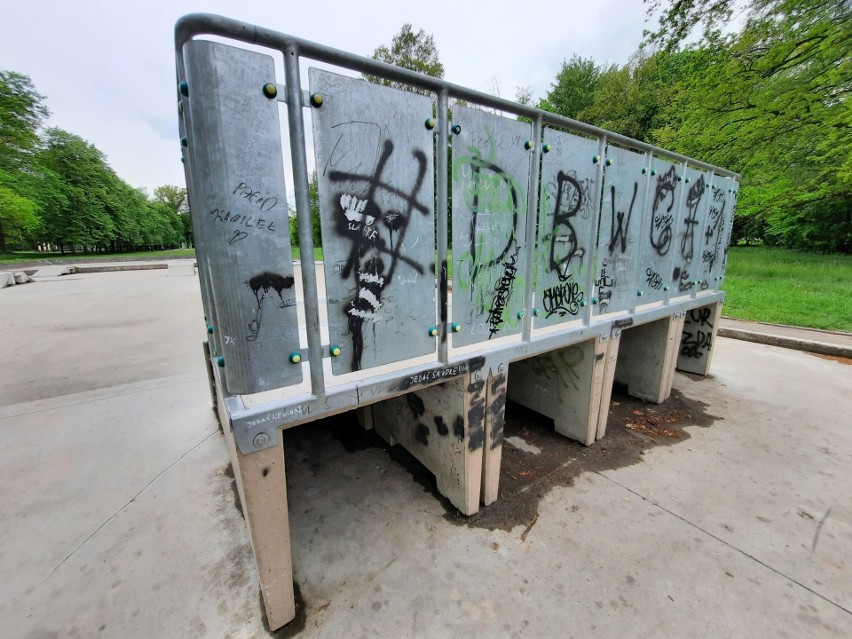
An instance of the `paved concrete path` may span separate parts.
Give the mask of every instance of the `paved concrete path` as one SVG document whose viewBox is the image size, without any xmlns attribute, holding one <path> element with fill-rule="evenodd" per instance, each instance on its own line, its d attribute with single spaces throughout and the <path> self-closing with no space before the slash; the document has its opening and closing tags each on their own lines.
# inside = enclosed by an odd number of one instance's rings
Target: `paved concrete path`
<svg viewBox="0 0 852 639">
<path fill-rule="evenodd" d="M 795 351 L 719 338 L 710 379 L 697 380 L 678 374 L 674 384 L 710 427 L 688 426 L 689 438 L 647 450 L 638 463 L 580 474 L 571 485 L 555 485 L 538 504 L 536 517 L 507 531 L 464 526 L 382 446 L 348 449 L 332 434 L 356 427 L 352 418 L 285 432 L 295 577 L 301 591 L 300 618 L 277 636 L 328 637 L 852 637 L 852 489 L 852 368 L 846 363 Z M 37 639 L 57 637 L 266 637 L 248 534 L 235 504 L 224 443 L 211 412 L 200 347 L 204 332 L 196 277 L 168 278 L 165 270 L 68 276 L 3 291 L 0 319 L 2 367 L 0 375 L 0 613 L 4 636 Z M 518 443 L 503 454 L 535 455 L 535 448 Z"/>
</svg>

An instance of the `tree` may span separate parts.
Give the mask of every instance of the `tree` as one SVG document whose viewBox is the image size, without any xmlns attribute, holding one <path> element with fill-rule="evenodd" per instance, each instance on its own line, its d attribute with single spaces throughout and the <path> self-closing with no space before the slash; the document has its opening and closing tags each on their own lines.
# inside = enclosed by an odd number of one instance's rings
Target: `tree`
<svg viewBox="0 0 852 639">
<path fill-rule="evenodd" d="M 427 34 L 421 29 L 415 33 L 410 23 L 405 23 L 398 34 L 393 37 L 390 47 L 382 45 L 375 49 L 371 57 L 375 60 L 394 65 L 413 71 L 438 78 L 444 78 L 444 67 L 439 58 L 439 54 L 432 35 Z M 429 91 L 364 73 L 364 78 L 373 83 L 424 94 Z"/>
<path fill-rule="evenodd" d="M 179 223 L 178 231 L 182 241 L 190 245 L 192 242 L 192 222 L 189 207 L 187 192 L 185 188 L 172 185 L 164 185 L 154 189 L 152 200 L 165 205 L 178 216 L 176 219 Z"/>
<path fill-rule="evenodd" d="M 766 240 L 789 246 L 849 252 L 852 248 L 852 110 L 849 99 L 852 88 L 852 63 L 848 44 L 852 39 L 852 6 L 842 0 L 753 0 L 747 7 L 747 19 L 741 32 L 724 34 L 725 25 L 719 18 L 730 15 L 730 2 L 674 2 L 661 15 L 661 27 L 648 38 L 670 49 L 681 44 L 685 30 L 702 25 L 704 36 L 700 42 L 685 48 L 705 56 L 706 72 L 693 74 L 679 83 L 675 104 L 681 113 L 678 124 L 658 133 L 661 144 L 745 174 L 737 213 L 755 216 L 766 222 Z"/>
<path fill-rule="evenodd" d="M 583 110 L 592 105 L 598 81 L 603 73 L 609 70 L 598 66 L 591 57 L 587 59 L 574 54 L 569 61 L 563 61 L 560 70 L 545 99 L 540 106 L 545 109 L 566 117 L 577 119 Z"/>
<path fill-rule="evenodd" d="M 20 245 L 26 236 L 30 236 L 39 227 L 38 202 L 34 199 L 32 159 L 39 143 L 38 130 L 48 113 L 43 103 L 44 98 L 36 92 L 28 76 L 10 71 L 0 71 L 0 251 L 7 251 L 7 237 L 16 237 Z"/>
<path fill-rule="evenodd" d="M 313 244 L 315 248 L 321 247 L 322 243 L 321 224 L 317 172 L 313 171 L 310 178 L 309 185 L 309 201 L 311 221 L 311 232 Z M 291 241 L 292 246 L 299 246 L 298 231 L 298 220 L 293 210 L 289 220 L 289 226 Z"/>
</svg>

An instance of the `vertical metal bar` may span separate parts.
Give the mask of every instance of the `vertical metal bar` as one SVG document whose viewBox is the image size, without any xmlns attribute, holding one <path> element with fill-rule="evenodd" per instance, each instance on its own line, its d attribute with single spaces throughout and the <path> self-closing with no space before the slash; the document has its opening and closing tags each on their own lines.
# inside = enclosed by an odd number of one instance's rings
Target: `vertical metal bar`
<svg viewBox="0 0 852 639">
<path fill-rule="evenodd" d="M 438 357 L 440 362 L 444 363 L 448 362 L 448 317 L 448 221 L 447 216 L 452 213 L 448 211 L 448 135 L 450 134 L 448 120 L 448 92 L 445 87 L 437 94 L 437 119 L 436 170 L 437 174 L 436 205 L 435 212 L 437 228 L 437 257 L 436 268 L 439 280 L 439 315 L 440 337 L 438 347 Z"/>
<path fill-rule="evenodd" d="M 586 241 L 586 246 L 588 247 L 589 265 L 585 280 L 585 299 L 587 303 L 582 323 L 586 326 L 590 325 L 594 306 L 591 299 L 596 296 L 595 286 L 598 258 L 598 237 L 601 218 L 601 195 L 603 188 L 603 170 L 607 140 L 605 134 L 599 138 L 598 153 L 599 160 L 595 179 L 594 199 L 592 206 L 596 219 L 594 223 L 590 225 L 589 236 Z"/>
<path fill-rule="evenodd" d="M 310 373 L 312 393 L 319 396 L 325 393 L 324 378 L 316 268 L 313 250 L 311 217 L 309 199 L 309 183 L 305 147 L 305 138 L 298 48 L 294 43 L 286 46 L 283 52 L 284 56 L 285 80 L 287 88 L 287 103 L 290 146 L 293 169 L 295 197 L 302 270 L 302 280 L 304 292 L 304 306 L 309 353 Z"/>
<path fill-rule="evenodd" d="M 640 218 L 639 233 L 638 237 L 640 238 L 636 259 L 634 290 L 638 291 L 642 290 L 642 282 L 643 272 L 641 267 L 642 263 L 643 252 L 641 246 L 647 236 L 648 225 L 653 223 L 653 218 L 649 219 L 648 213 L 649 209 L 649 199 L 651 196 L 651 165 L 653 158 L 651 151 L 646 151 L 645 156 L 646 161 L 645 172 L 645 181 L 646 181 L 644 198 L 640 209 L 642 214 Z M 637 301 L 632 308 L 631 313 L 635 315 L 639 300 L 637 295 Z"/>
<path fill-rule="evenodd" d="M 539 195 L 539 176 L 542 153 L 542 117 L 540 114 L 533 122 L 532 140 L 534 144 L 532 154 L 527 195 L 527 208 L 525 232 L 525 261 L 524 268 L 525 286 L 523 304 L 525 315 L 522 330 L 522 341 L 529 341 L 533 321 L 532 302 L 534 287 L 534 274 L 537 238 L 536 233 L 537 210 Z"/>
</svg>

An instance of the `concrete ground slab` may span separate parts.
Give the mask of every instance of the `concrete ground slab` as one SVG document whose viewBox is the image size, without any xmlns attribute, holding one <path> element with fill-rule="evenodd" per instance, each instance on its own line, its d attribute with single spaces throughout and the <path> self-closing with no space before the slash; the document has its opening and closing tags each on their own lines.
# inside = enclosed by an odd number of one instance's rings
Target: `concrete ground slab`
<svg viewBox="0 0 852 639">
<path fill-rule="evenodd" d="M 354 415 L 285 432 L 295 579 L 301 592 L 297 620 L 271 637 L 644 637 L 653 636 L 846 637 L 852 635 L 849 562 L 851 498 L 847 480 L 852 470 L 850 366 L 804 353 L 719 338 L 711 377 L 700 381 L 677 374 L 674 387 L 716 417 L 709 427 L 685 426 L 690 438 L 646 450 L 639 463 L 584 473 L 549 490 L 529 522 L 504 530 L 467 526 L 414 477 L 394 448 L 352 445 Z M 0 322 L 30 336 L 23 348 L 0 344 L 0 355 L 15 360 L 0 373 L 0 570 L 0 616 L 5 635 L 30 639 L 53 637 L 265 637 L 258 584 L 247 532 L 235 504 L 225 445 L 212 414 L 199 344 L 204 335 L 196 278 L 167 278 L 162 270 L 84 276 L 19 288 L 34 292 L 0 306 Z M 87 381 L 75 390 L 60 380 L 77 370 Z M 117 380 L 119 362 L 138 362 Z M 50 358 L 51 367 L 27 360 L 33 354 Z M 144 317 L 127 331 L 112 327 Z M 613 414 L 607 433 L 622 427 Z M 538 458 L 522 444 L 517 453 Z"/>
</svg>

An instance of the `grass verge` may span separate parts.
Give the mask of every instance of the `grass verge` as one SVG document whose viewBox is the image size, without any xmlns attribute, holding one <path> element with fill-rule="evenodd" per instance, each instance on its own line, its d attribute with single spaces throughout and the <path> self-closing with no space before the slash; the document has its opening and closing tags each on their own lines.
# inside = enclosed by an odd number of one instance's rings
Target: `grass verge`
<svg viewBox="0 0 852 639">
<path fill-rule="evenodd" d="M 727 271 L 723 288 L 728 294 L 723 313 L 729 317 L 771 323 L 852 332 L 852 256 L 835 254 L 827 255 L 760 246 L 756 247 L 732 247 L 729 252 Z"/>
</svg>

